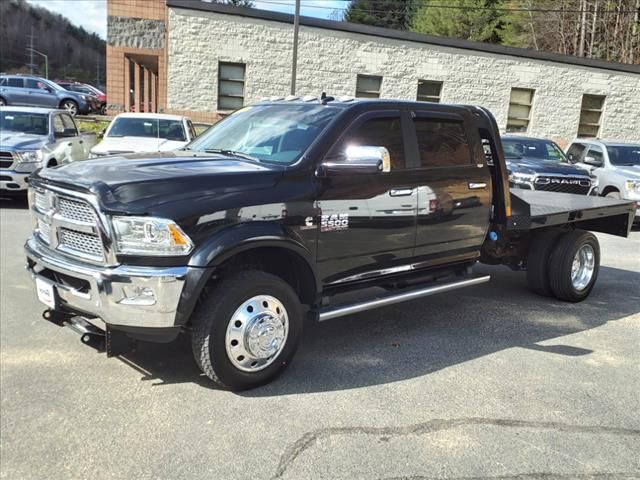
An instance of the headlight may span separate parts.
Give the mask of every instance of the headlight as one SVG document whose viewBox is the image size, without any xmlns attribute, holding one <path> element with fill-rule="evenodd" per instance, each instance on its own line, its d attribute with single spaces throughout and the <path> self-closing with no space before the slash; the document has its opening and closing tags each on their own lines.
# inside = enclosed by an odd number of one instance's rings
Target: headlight
<svg viewBox="0 0 640 480">
<path fill-rule="evenodd" d="M 171 220 L 151 217 L 132 217 L 114 216 L 112 222 L 116 237 L 116 249 L 119 254 L 130 255 L 169 256 L 180 256 L 189 254 L 193 248 L 193 243 L 177 224 Z"/>
<path fill-rule="evenodd" d="M 509 181 L 518 184 L 530 184 L 534 181 L 535 177 L 535 175 L 516 172 L 512 172 L 514 173 L 509 174 Z"/>
<path fill-rule="evenodd" d="M 632 191 L 640 192 L 640 180 L 626 180 L 625 185 L 626 189 Z"/>
<path fill-rule="evenodd" d="M 16 152 L 18 162 L 41 162 L 43 159 L 43 154 L 41 150 L 34 150 L 31 151 Z"/>
</svg>

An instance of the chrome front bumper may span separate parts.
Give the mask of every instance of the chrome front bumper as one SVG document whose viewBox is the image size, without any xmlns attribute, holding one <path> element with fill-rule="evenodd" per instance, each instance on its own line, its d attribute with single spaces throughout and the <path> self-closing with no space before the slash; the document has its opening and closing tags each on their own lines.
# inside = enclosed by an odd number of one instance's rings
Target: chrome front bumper
<svg viewBox="0 0 640 480">
<path fill-rule="evenodd" d="M 31 173 L 19 173 L 12 170 L 6 170 L 2 169 L 0 172 L 0 190 L 12 192 L 26 192 L 28 188 L 27 180 Z"/>
<path fill-rule="evenodd" d="M 32 237 L 25 243 L 25 253 L 27 257 L 27 270 L 34 280 L 38 278 L 54 286 L 58 302 L 58 309 L 68 310 L 91 317 L 99 318 L 109 325 L 134 327 L 165 328 L 175 326 L 177 310 L 187 274 L 187 267 L 147 267 L 131 266 L 101 267 L 73 261 L 54 252 L 41 245 L 39 241 Z"/>
</svg>

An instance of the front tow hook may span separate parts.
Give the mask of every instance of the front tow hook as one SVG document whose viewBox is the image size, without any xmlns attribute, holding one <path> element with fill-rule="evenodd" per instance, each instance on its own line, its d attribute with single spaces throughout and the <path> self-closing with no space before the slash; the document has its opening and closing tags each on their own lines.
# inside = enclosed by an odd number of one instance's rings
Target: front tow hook
<svg viewBox="0 0 640 480">
<path fill-rule="evenodd" d="M 66 326 L 80 335 L 82 343 L 95 349 L 99 352 L 104 352 L 106 349 L 106 332 L 92 324 L 82 317 L 63 312 L 46 309 L 42 315 L 44 319 L 54 324 L 62 327 Z"/>
</svg>

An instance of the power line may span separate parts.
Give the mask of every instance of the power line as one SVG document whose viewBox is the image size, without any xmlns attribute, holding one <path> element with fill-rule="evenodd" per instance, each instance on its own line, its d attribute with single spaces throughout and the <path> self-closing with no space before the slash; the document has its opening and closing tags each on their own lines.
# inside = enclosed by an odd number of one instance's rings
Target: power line
<svg viewBox="0 0 640 480">
<path fill-rule="evenodd" d="M 560 9 L 556 8 L 552 9 L 534 8 L 483 7 L 449 5 L 431 4 L 427 2 L 419 2 L 417 1 L 413 4 L 430 8 L 464 10 L 489 11 L 520 12 L 545 13 L 592 13 L 594 10 L 572 9 Z M 347 11 L 350 7 L 337 7 L 323 6 L 315 4 L 303 4 L 301 6 L 308 8 L 329 10 L 336 11 Z M 404 14 L 404 12 L 399 12 L 391 10 L 384 10 L 364 9 L 358 8 L 358 11 L 368 13 Z M 261 3 L 285 6 L 294 6 L 294 4 L 285 0 L 260 0 Z M 633 10 L 622 10 L 611 9 L 607 10 L 599 10 L 599 13 L 619 13 L 623 14 L 636 12 Z M 353 0 L 337 0 L 344 2 L 349 2 Z"/>
</svg>

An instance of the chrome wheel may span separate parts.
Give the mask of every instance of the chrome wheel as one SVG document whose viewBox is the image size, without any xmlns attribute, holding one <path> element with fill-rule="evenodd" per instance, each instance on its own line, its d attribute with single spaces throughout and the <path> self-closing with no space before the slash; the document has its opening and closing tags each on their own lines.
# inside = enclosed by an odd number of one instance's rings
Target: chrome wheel
<svg viewBox="0 0 640 480">
<path fill-rule="evenodd" d="M 584 290 L 590 283 L 595 270 L 595 255 L 593 247 L 589 244 L 584 244 L 576 253 L 573 260 L 571 270 L 571 281 L 574 288 L 578 291 Z"/>
<path fill-rule="evenodd" d="M 232 316 L 227 327 L 225 342 L 227 355 L 232 364 L 240 370 L 247 372 L 254 372 L 262 370 L 272 364 L 283 350 L 289 333 L 289 321 L 286 309 L 280 301 L 274 297 L 266 295 L 257 295 L 242 303 Z"/>
<path fill-rule="evenodd" d="M 78 108 L 76 104 L 72 101 L 68 101 L 63 103 L 63 108 L 69 113 L 74 117 L 77 113 Z"/>
</svg>

